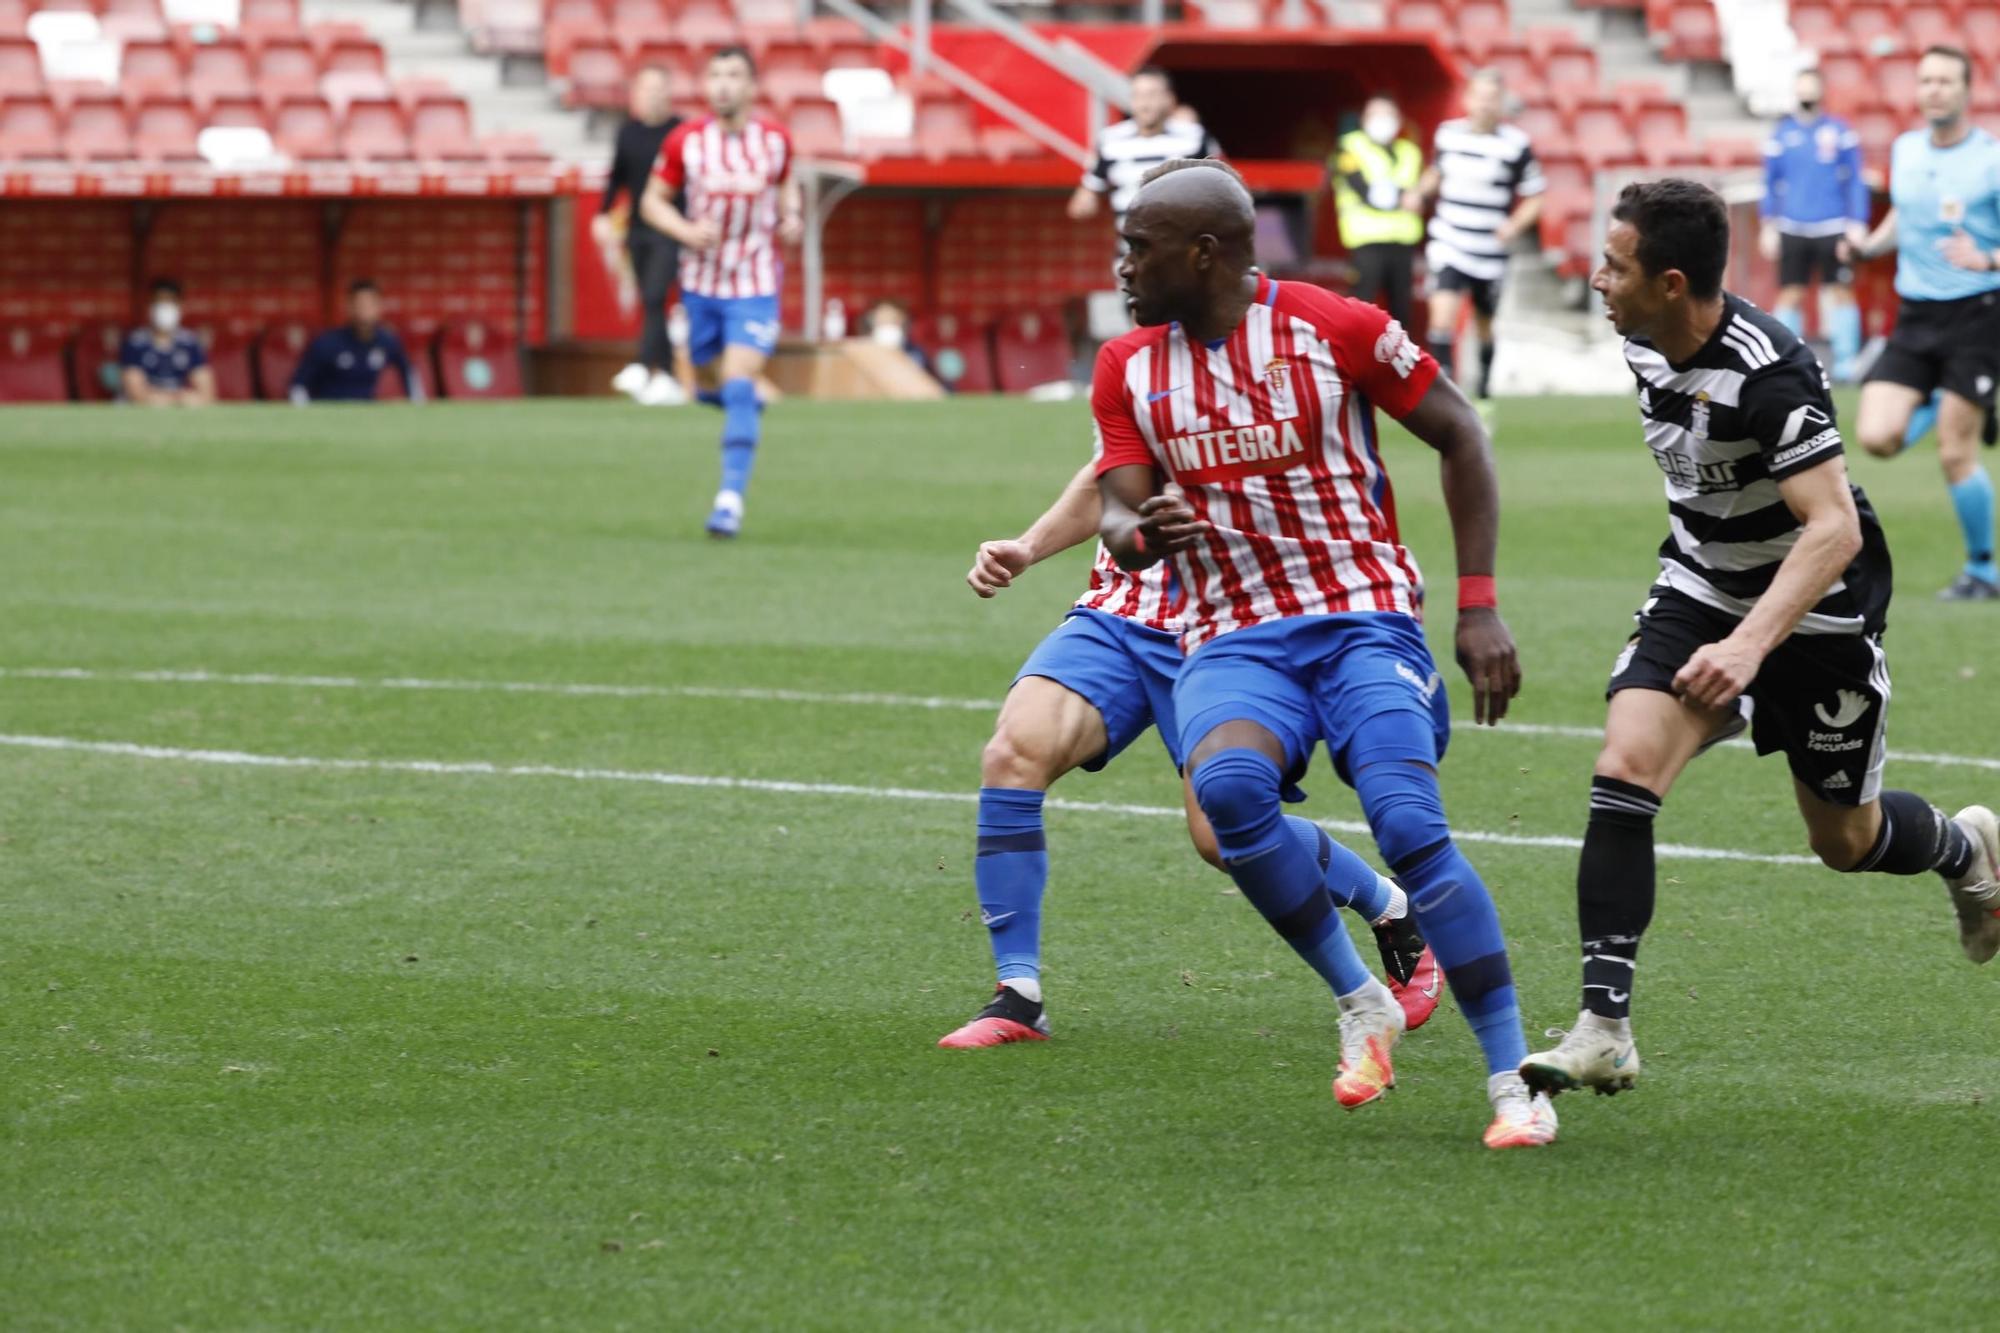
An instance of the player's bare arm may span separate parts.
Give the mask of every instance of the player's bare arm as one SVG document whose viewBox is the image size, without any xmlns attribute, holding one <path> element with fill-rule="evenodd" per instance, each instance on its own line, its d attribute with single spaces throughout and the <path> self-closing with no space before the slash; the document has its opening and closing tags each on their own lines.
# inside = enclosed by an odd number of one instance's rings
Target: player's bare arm
<svg viewBox="0 0 2000 1333">
<path fill-rule="evenodd" d="M 1699 648 L 1675 676 L 1675 690 L 1687 701 L 1708 708 L 1723 707 L 1747 689 L 1770 652 L 1794 632 L 1802 618 L 1826 595 L 1862 548 L 1862 534 L 1843 458 L 1837 457 L 1778 482 L 1780 495 L 1802 526 L 1798 539 L 1780 565 L 1767 592 L 1727 638 Z"/>
<path fill-rule="evenodd" d="M 1496 238 L 1510 245 L 1515 239 L 1531 230 L 1538 224 L 1543 210 L 1544 195 L 1536 194 L 1522 199 L 1496 232 Z"/>
<path fill-rule="evenodd" d="M 1879 257 L 1895 247 L 1897 232 L 1897 212 L 1892 207 L 1880 223 L 1872 231 L 1863 224 L 1857 223 L 1850 226 L 1843 240 L 1846 252 L 1845 257 L 1852 261 L 1868 261 Z"/>
<path fill-rule="evenodd" d="M 1496 568 L 1499 515 L 1498 485 L 1487 431 L 1470 403 L 1450 380 L 1440 375 L 1402 424 L 1439 453 L 1441 483 L 1453 531 L 1459 579 L 1492 578 Z M 1522 682 L 1515 640 L 1494 606 L 1465 606 L 1459 612 L 1455 640 L 1456 657 L 1473 688 L 1475 721 L 1490 726 L 1504 717 Z"/>
<path fill-rule="evenodd" d="M 1099 533 L 1113 557 L 1124 568 L 1136 571 L 1199 544 L 1209 527 L 1197 516 L 1176 488 L 1161 492 L 1156 470 L 1139 464 L 1113 468 L 1097 479 L 1102 505 Z"/>
<path fill-rule="evenodd" d="M 692 250 L 703 252 L 713 249 L 720 239 L 719 231 L 713 223 L 706 221 L 692 222 L 675 206 L 667 182 L 656 176 L 649 180 L 640 202 L 640 214 L 647 223 Z"/>
<path fill-rule="evenodd" d="M 799 244 L 803 237 L 805 228 L 802 188 L 795 177 L 788 177 L 781 189 L 780 200 L 780 221 L 777 234 L 781 242 L 788 246 Z"/>
<path fill-rule="evenodd" d="M 1088 463 L 1075 474 L 1053 504 L 1018 538 L 982 542 L 966 581 L 981 598 L 991 598 L 1029 568 L 1096 535 L 1101 512 L 1101 502 L 1094 478 L 1094 466 Z"/>
</svg>

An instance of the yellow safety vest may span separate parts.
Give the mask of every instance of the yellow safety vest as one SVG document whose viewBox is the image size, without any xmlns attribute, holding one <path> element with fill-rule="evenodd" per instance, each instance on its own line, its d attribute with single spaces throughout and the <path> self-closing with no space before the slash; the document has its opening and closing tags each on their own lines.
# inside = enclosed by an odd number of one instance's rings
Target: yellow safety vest
<svg viewBox="0 0 2000 1333">
<path fill-rule="evenodd" d="M 1357 172 L 1370 184 L 1386 181 L 1395 185 L 1399 192 L 1416 188 L 1422 171 L 1422 152 L 1406 138 L 1398 138 L 1386 149 L 1358 129 L 1341 136 L 1332 166 L 1339 229 L 1343 245 L 1350 250 L 1366 244 L 1388 243 L 1414 245 L 1423 238 L 1423 221 L 1418 213 L 1400 208 L 1378 210 L 1348 185 L 1347 176 Z"/>
</svg>

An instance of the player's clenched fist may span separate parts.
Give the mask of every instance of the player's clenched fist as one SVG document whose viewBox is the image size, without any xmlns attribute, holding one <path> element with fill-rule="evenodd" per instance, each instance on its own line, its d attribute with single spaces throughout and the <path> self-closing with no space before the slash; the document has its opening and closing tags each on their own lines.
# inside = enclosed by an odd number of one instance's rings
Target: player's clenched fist
<svg viewBox="0 0 2000 1333">
<path fill-rule="evenodd" d="M 1017 540 L 986 541 L 980 546 L 973 566 L 966 576 L 967 583 L 981 598 L 990 598 L 1011 585 L 1013 578 L 1024 571 L 1033 563 L 1030 550 L 1025 543 Z"/>
<path fill-rule="evenodd" d="M 1140 505 L 1138 531 L 1146 555 L 1164 557 L 1189 549 L 1199 543 L 1209 526 L 1205 521 L 1197 517 L 1178 488 L 1170 487 L 1166 492 L 1149 498 Z"/>
<path fill-rule="evenodd" d="M 1674 689 L 1686 702 L 1705 708 L 1721 708 L 1740 696 L 1754 680 L 1761 665 L 1762 655 L 1752 648 L 1725 639 L 1703 645 L 1692 654 L 1676 675 L 1673 682 Z"/>
</svg>

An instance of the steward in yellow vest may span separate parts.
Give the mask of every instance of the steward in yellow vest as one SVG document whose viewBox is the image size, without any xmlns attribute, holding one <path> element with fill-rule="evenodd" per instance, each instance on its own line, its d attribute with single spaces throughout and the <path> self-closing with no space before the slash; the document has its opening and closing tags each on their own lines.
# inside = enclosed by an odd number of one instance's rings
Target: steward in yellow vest
<svg viewBox="0 0 2000 1333">
<path fill-rule="evenodd" d="M 1363 110 L 1362 127 L 1341 137 L 1333 163 L 1333 184 L 1341 239 L 1358 273 L 1352 294 L 1359 300 L 1384 303 L 1393 317 L 1408 327 L 1412 313 L 1414 250 L 1423 237 L 1423 221 L 1416 207 L 1416 191 L 1422 171 L 1422 150 L 1401 134 L 1401 116 L 1392 99 L 1379 96 L 1370 99 Z"/>
</svg>

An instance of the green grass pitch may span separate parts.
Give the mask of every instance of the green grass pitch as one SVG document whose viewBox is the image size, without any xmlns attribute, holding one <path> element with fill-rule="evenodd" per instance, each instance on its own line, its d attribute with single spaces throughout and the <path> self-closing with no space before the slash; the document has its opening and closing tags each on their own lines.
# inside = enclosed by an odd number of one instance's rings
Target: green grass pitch
<svg viewBox="0 0 2000 1333">
<path fill-rule="evenodd" d="M 1941 886 L 1770 860 L 1805 852 L 1782 763 L 1731 749 L 1702 760 L 1666 805 L 1661 839 L 1734 855 L 1663 860 L 1661 905 L 1637 981 L 1643 1085 L 1620 1099 L 1563 1098 L 1563 1138 L 1549 1151 L 1489 1154 L 1476 1048 L 1451 1005 L 1402 1048 L 1397 1092 L 1355 1115 L 1332 1103 L 1333 1006 L 1319 985 L 1163 816 L 1056 810 L 1046 945 L 1053 1042 L 967 1055 L 932 1048 L 983 1001 L 991 970 L 970 887 L 972 810 L 969 799 L 994 698 L 1081 586 L 1081 550 L 983 604 L 960 581 L 978 539 L 1015 532 L 1054 494 L 1088 449 L 1081 406 L 978 402 L 896 407 L 783 405 L 771 413 L 743 540 L 712 545 L 698 531 L 715 478 L 712 415 L 539 402 L 367 410 L 7 411 L 0 422 L 0 1324 L 10 1329 L 529 1328 L 1968 1327 L 1993 1318 L 2000 973 L 1963 962 Z M 1503 403 L 1503 602 L 1527 670 L 1518 723 L 1589 729 L 1665 523 L 1659 483 L 1627 399 Z M 1995 610 L 1935 604 L 1958 541 L 1931 459 L 1853 463 L 1883 513 L 1897 562 L 1891 733 L 1891 779 L 1950 807 L 2000 796 Z M 1575 1014 L 1574 851 L 1585 807 L 1588 736 L 1461 729 L 1444 768 L 1448 808 L 1499 898 L 1532 1033 Z M 1438 587 L 1453 573 L 1432 458 L 1393 430 L 1386 446 L 1408 537 Z M 1103 775 L 1067 778 L 1057 797 L 1171 808 L 1176 779 L 1149 738 Z M 1359 814 L 1322 759 L 1307 812 L 1336 821 Z M 633 686 L 606 692 L 415 687 L 409 682 Z M 253 764 L 244 755 L 363 763 Z"/>
</svg>

